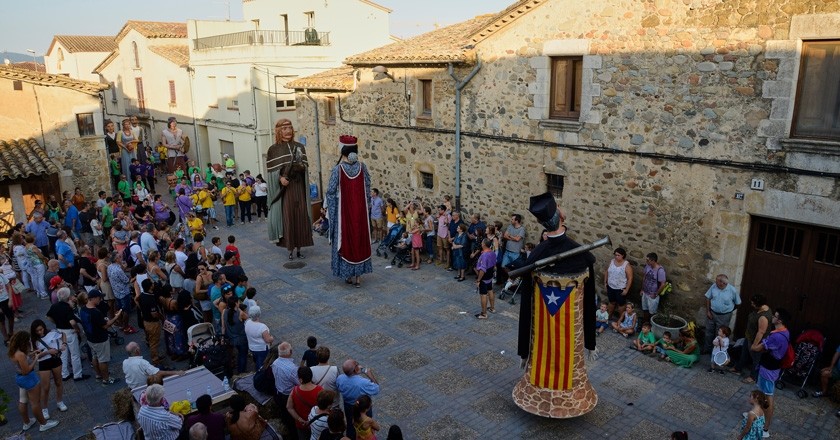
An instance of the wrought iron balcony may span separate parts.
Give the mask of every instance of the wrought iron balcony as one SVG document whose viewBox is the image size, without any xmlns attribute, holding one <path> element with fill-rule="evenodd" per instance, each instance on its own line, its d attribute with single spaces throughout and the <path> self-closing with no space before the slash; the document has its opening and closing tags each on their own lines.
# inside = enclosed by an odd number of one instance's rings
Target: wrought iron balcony
<svg viewBox="0 0 840 440">
<path fill-rule="evenodd" d="M 329 32 L 319 32 L 312 28 L 302 31 L 253 30 L 198 38 L 194 40 L 194 50 L 201 50 L 226 47 L 248 45 L 271 45 L 294 46 L 329 46 Z"/>
</svg>

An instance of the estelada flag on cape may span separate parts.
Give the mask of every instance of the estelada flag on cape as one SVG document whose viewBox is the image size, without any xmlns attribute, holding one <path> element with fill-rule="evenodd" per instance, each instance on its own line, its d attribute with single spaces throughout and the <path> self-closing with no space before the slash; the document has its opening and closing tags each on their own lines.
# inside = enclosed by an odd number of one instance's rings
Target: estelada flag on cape
<svg viewBox="0 0 840 440">
<path fill-rule="evenodd" d="M 539 275 L 535 277 L 534 300 L 533 338 L 532 342 L 530 383 L 538 387 L 555 390 L 567 390 L 571 388 L 574 368 L 574 357 L 576 320 L 575 303 L 577 295 L 582 295 L 584 276 L 579 279 L 564 277 L 547 277 Z"/>
</svg>

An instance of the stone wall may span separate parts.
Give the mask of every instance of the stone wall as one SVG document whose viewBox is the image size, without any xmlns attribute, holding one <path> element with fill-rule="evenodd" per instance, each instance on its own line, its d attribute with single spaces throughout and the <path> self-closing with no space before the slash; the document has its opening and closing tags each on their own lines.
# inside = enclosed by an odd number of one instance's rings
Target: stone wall
<svg viewBox="0 0 840 440">
<path fill-rule="evenodd" d="M 790 113 L 782 117 L 767 88 L 792 87 L 795 81 L 795 43 L 792 57 L 768 56 L 768 48 L 788 39 L 795 15 L 840 11 L 840 3 L 824 1 L 718 0 L 559 2 L 546 3 L 475 47 L 484 65 L 464 91 L 462 110 L 463 131 L 482 134 L 463 136 L 461 170 L 462 210 L 481 213 L 490 220 L 505 220 L 511 212 L 527 213 L 528 197 L 546 190 L 546 173 L 564 175 L 565 185 L 562 201 L 573 237 L 587 242 L 609 234 L 615 246 L 625 247 L 639 277 L 646 252 L 657 252 L 676 288 L 673 303 L 684 314 L 701 308 L 704 294 L 717 273 L 727 273 L 736 287 L 742 278 L 751 216 L 764 216 L 835 227 L 840 210 L 838 179 L 752 168 L 748 164 L 789 166 L 838 172 L 840 157 L 806 155 L 793 163 L 789 152 L 768 147 L 787 133 L 761 131 L 771 117 L 790 125 Z M 335 125 L 320 125 L 325 158 L 337 157 L 336 138 L 343 132 L 360 137 L 360 154 L 371 169 L 373 184 L 399 201 L 418 196 L 437 205 L 444 194 L 454 194 L 454 83 L 443 65 L 439 68 L 392 69 L 397 81 L 375 81 L 366 68 L 355 92 L 341 96 L 342 114 Z M 580 122 L 561 124 L 547 120 L 548 57 L 579 50 L 584 59 L 584 105 Z M 432 79 L 434 102 L 431 120 L 418 119 L 418 79 Z M 297 130 L 312 138 L 313 122 L 311 103 L 299 98 Z M 433 170 L 436 184 L 432 190 L 419 188 L 419 168 Z M 596 251 L 601 272 L 611 256 L 611 248 Z M 527 214 L 528 240 L 537 240 L 538 228 Z M 766 192 L 750 191 L 752 178 L 764 179 Z M 456 69 L 456 76 L 463 79 L 473 66 Z"/>
</svg>

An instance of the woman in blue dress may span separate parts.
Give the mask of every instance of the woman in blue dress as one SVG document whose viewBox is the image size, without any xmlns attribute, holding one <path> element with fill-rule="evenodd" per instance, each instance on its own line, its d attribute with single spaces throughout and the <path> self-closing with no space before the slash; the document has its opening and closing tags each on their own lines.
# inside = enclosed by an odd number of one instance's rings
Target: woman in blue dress
<svg viewBox="0 0 840 440">
<path fill-rule="evenodd" d="M 465 270 L 467 266 L 465 255 L 467 242 L 466 225 L 462 223 L 457 228 L 458 233 L 454 239 L 452 247 L 453 261 L 452 265 L 453 269 L 458 270 L 458 275 L 454 278 L 460 282 L 465 280 Z"/>
</svg>

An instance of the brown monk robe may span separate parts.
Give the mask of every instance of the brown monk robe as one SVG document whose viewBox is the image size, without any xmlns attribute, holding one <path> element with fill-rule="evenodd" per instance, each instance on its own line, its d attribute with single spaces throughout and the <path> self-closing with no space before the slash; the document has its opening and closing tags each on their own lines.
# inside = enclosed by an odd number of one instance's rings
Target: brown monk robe
<svg viewBox="0 0 840 440">
<path fill-rule="evenodd" d="M 289 259 L 297 258 L 303 258 L 299 248 L 314 245 L 312 237 L 311 201 L 309 195 L 309 186 L 308 165 L 305 148 L 302 144 L 294 141 L 294 131 L 291 121 L 287 119 L 279 119 L 275 125 L 275 144 L 268 149 L 266 162 L 269 206 L 268 220 L 269 239 L 276 242 L 278 246 L 285 246 L 289 251 Z"/>
</svg>

